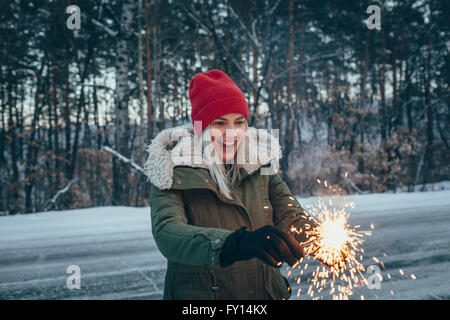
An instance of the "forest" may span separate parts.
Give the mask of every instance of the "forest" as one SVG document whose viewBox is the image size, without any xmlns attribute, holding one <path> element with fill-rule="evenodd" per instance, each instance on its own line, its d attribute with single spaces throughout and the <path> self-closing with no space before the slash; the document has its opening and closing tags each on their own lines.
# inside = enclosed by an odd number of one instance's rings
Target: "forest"
<svg viewBox="0 0 450 320">
<path fill-rule="evenodd" d="M 117 206 L 148 206 L 150 184 L 139 169 L 148 155 L 144 149 L 161 130 L 190 122 L 189 81 L 196 73 L 218 68 L 228 74 L 245 94 L 249 107 L 249 126 L 267 129 L 279 129 L 283 155 L 280 165 L 282 175 L 294 194 L 308 196 L 338 191 L 342 194 L 411 191 L 415 186 L 450 180 L 450 92 L 449 88 L 450 72 L 450 7 L 445 0 L 392 0 L 388 1 L 300 0 L 65 0 L 0 0 L 0 215 L 112 205 Z M 372 4 L 379 8 L 380 28 L 369 28 L 368 19 L 372 14 L 367 10 Z M 71 28 L 72 14 L 79 14 L 79 27 Z"/>
</svg>

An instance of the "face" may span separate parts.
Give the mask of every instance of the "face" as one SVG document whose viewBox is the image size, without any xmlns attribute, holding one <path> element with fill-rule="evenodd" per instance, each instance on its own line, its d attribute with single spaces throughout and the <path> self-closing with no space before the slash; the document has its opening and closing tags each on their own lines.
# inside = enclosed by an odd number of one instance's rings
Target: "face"
<svg viewBox="0 0 450 320">
<path fill-rule="evenodd" d="M 217 118 L 211 122 L 211 141 L 213 142 L 215 150 L 222 159 L 223 163 L 232 163 L 235 154 L 245 134 L 247 127 L 245 116 L 239 113 L 230 113 Z"/>
</svg>

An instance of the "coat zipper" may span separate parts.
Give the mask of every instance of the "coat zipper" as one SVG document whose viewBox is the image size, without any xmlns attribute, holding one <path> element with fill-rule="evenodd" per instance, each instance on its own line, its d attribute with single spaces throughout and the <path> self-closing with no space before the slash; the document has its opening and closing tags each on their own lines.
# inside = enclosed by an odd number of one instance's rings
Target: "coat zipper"
<svg viewBox="0 0 450 320">
<path fill-rule="evenodd" d="M 212 283 L 211 289 L 214 295 L 214 299 L 217 300 L 217 291 L 219 288 L 216 283 L 216 280 L 214 271 L 209 268 L 208 267 L 208 271 L 210 275 Z"/>
</svg>

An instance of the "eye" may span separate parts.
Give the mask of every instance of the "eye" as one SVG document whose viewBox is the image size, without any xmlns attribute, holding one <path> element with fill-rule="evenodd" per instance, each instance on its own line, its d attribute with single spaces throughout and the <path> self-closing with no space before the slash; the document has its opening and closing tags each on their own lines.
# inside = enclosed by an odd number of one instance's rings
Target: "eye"
<svg viewBox="0 0 450 320">
<path fill-rule="evenodd" d="M 246 122 L 244 121 L 240 121 L 236 122 L 237 124 L 242 125 Z"/>
<path fill-rule="evenodd" d="M 214 122 L 214 125 L 216 125 L 220 126 L 226 124 L 222 121 L 217 121 L 219 122 Z"/>
</svg>

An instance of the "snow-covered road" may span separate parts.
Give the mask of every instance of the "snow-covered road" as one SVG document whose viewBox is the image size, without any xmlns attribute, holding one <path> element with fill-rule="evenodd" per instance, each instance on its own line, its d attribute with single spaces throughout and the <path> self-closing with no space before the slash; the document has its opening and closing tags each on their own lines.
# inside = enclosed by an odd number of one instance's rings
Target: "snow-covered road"
<svg viewBox="0 0 450 320">
<path fill-rule="evenodd" d="M 161 299 L 162 295 L 166 261 L 157 249 L 151 234 L 149 208 L 111 207 L 101 207 L 88 209 L 0 217 L 0 299 Z M 350 224 L 359 224 L 363 230 L 368 230 L 371 223 L 375 226 L 372 236 L 366 237 L 365 250 L 365 266 L 374 264 L 373 256 L 383 261 L 386 269 L 380 268 L 384 279 L 379 289 L 357 288 L 352 298 L 359 299 L 362 294 L 367 299 L 450 299 L 450 190 L 433 192 L 390 194 L 356 195 L 347 197 L 357 205 L 351 212 Z M 81 289 L 67 289 L 67 268 L 71 265 L 79 266 L 81 273 Z M 305 294 L 295 297 L 299 287 L 292 281 L 293 299 L 310 299 Z M 298 199 L 303 207 L 313 203 L 316 198 Z M 286 269 L 284 265 L 281 269 L 286 276 Z M 413 281 L 411 274 L 415 275 L 417 279 Z M 400 274 L 399 269 L 403 270 L 405 275 Z M 391 279 L 386 279 L 389 272 Z"/>
</svg>

